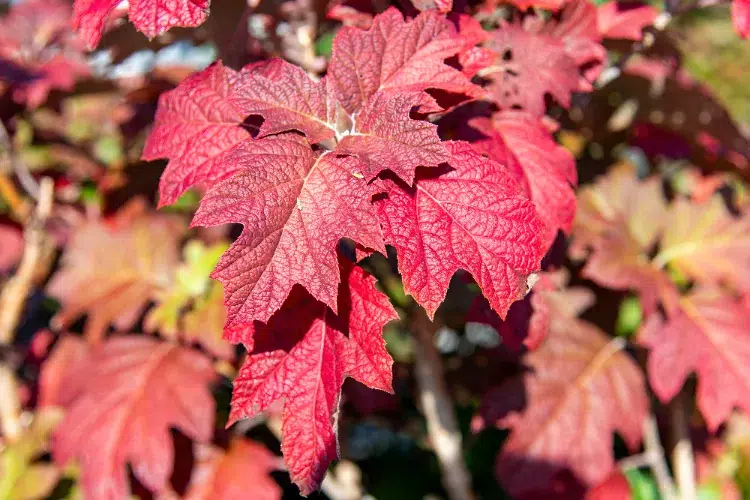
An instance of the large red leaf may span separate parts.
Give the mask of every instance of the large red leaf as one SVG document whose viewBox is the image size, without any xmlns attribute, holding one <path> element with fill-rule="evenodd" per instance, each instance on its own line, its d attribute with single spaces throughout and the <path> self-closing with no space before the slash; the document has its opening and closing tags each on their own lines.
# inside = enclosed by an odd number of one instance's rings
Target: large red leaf
<svg viewBox="0 0 750 500">
<path fill-rule="evenodd" d="M 649 381 L 657 396 L 663 401 L 668 401 L 678 393 L 690 373 L 695 371 L 698 377 L 697 404 L 710 430 L 714 431 L 728 418 L 734 406 L 750 411 L 750 365 L 746 362 L 750 356 L 750 331 L 747 327 L 750 310 L 746 305 L 714 289 L 700 289 L 679 300 L 679 306 L 665 320 L 658 315 L 652 316 L 639 334 L 639 340 L 649 347 L 648 369 Z"/>
<path fill-rule="evenodd" d="M 481 95 L 481 89 L 473 85 L 465 75 L 443 62 L 467 47 L 464 39 L 447 19 L 435 11 L 423 12 L 413 20 L 405 21 L 401 13 L 395 8 L 390 8 L 373 19 L 372 27 L 366 31 L 350 27 L 341 28 L 334 41 L 331 61 L 328 70 L 337 97 L 348 114 L 352 114 L 358 111 L 367 100 L 378 91 L 386 89 L 402 91 L 412 90 L 439 89 L 454 93 L 475 96 Z"/>
<path fill-rule="evenodd" d="M 353 157 L 343 157 L 330 153 L 316 155 L 304 139 L 294 134 L 286 134 L 256 141 L 244 142 L 227 160 L 242 169 L 232 177 L 217 184 L 206 194 L 192 224 L 209 226 L 227 223 L 242 223 L 245 227 L 241 236 L 222 257 L 213 275 L 224 284 L 228 317 L 227 326 L 266 320 L 282 305 L 295 283 L 302 285 L 315 297 L 335 309 L 339 277 L 335 248 L 341 238 L 348 237 L 370 248 L 384 250 L 382 235 L 366 182 L 360 174 L 364 169 L 363 163 Z"/>
<path fill-rule="evenodd" d="M 66 404 L 66 418 L 55 433 L 53 447 L 54 460 L 62 466 L 75 458 L 81 466 L 83 490 L 88 498 L 107 499 L 127 498 L 129 491 L 126 463 L 131 463 L 134 474 L 143 485 L 155 492 L 161 491 L 168 483 L 173 463 L 173 445 L 169 430 L 173 426 L 193 439 L 206 442 L 212 438 L 215 403 L 208 386 L 215 376 L 210 360 L 198 352 L 142 336 L 115 337 L 92 350 L 83 362 L 78 360 L 76 370 L 70 372 L 77 384 L 81 382 L 79 394 Z M 75 372 L 86 374 L 85 382 L 75 378 Z"/>
<path fill-rule="evenodd" d="M 193 27 L 202 24 L 208 16 L 209 0 L 130 0 L 128 10 L 129 18 L 136 28 L 148 37 L 153 38 L 176 26 L 187 27 Z M 90 49 L 95 48 L 100 41 L 109 17 L 114 9 L 120 4 L 120 0 L 75 0 L 73 22 L 74 27 L 85 41 Z"/>
<path fill-rule="evenodd" d="M 350 376 L 372 388 L 391 392 L 391 360 L 381 335 L 384 324 L 398 317 L 386 297 L 376 289 L 374 279 L 365 275 L 362 270 L 342 259 L 341 269 L 342 279 L 338 296 L 338 315 L 297 286 L 283 307 L 267 324 L 256 322 L 239 339 L 251 350 L 235 381 L 230 424 L 241 418 L 250 417 L 266 409 L 277 400 L 284 400 L 282 420 L 282 451 L 290 476 L 305 496 L 318 488 L 330 462 L 337 457 L 336 417 L 341 389 L 345 377 Z"/>
<path fill-rule="evenodd" d="M 242 122 L 251 114 L 264 118 L 259 133 L 260 137 L 291 131 L 301 131 L 311 143 L 340 154 L 359 157 L 367 168 L 357 172 L 370 179 L 383 170 L 391 170 L 408 182 L 412 182 L 416 166 L 436 166 L 449 158 L 437 134 L 437 127 L 429 122 L 410 118 L 410 112 L 416 107 L 422 114 L 440 111 L 441 107 L 424 90 L 438 89 L 470 97 L 480 95 L 484 92 L 459 71 L 443 62 L 476 43 L 476 36 L 472 31 L 462 35 L 451 21 L 433 11 L 422 14 L 407 22 L 396 9 L 389 9 L 375 19 L 375 25 L 367 31 L 347 27 L 337 35 L 328 77 L 315 82 L 300 68 L 278 59 L 251 64 L 236 73 L 218 64 L 184 82 L 161 100 L 155 128 L 146 145 L 144 159 L 169 158 L 171 162 L 162 178 L 160 188 L 162 204 L 172 203 L 189 186 L 198 183 L 210 185 L 236 171 L 238 166 L 228 159 L 228 152 L 249 136 Z"/>
<path fill-rule="evenodd" d="M 527 291 L 527 277 L 539 269 L 542 256 L 542 224 L 531 202 L 523 195 L 520 187 L 501 165 L 480 155 L 466 142 L 447 143 L 455 170 L 449 168 L 421 170 L 413 188 L 396 181 L 387 181 L 387 194 L 379 198 L 376 204 L 387 242 L 396 248 L 405 291 L 414 297 L 432 317 L 444 298 L 453 274 L 460 269 L 468 270 L 480 286 L 493 309 L 504 317 L 512 302 L 523 297 Z"/>
<path fill-rule="evenodd" d="M 246 116 L 229 100 L 230 89 L 234 86 L 237 79 L 236 73 L 219 62 L 183 81 L 176 89 L 160 95 L 154 127 L 146 142 L 142 155 L 144 160 L 153 160 L 167 157 L 170 161 L 160 180 L 159 206 L 172 204 L 189 187 L 195 184 L 212 184 L 232 174 L 237 168 L 226 160 L 227 153 L 237 144 L 250 138 L 250 132 L 241 125 Z"/>
<path fill-rule="evenodd" d="M 262 500 L 281 500 L 281 488 L 268 473 L 277 468 L 277 458 L 262 446 L 246 439 L 237 439 L 231 443 L 229 448 L 226 452 L 213 446 L 197 445 L 196 450 L 197 463 L 194 468 L 188 489 L 183 498 L 187 500 L 241 500 L 245 499 Z"/>
<path fill-rule="evenodd" d="M 577 173 L 574 158 L 569 152 L 554 141 L 542 123 L 534 116 L 525 112 L 508 111 L 497 114 L 492 120 L 485 118 L 474 119 L 469 123 L 487 137 L 475 142 L 475 147 L 495 160 L 509 168 L 523 188 L 526 194 L 532 201 L 546 227 L 544 241 L 549 248 L 560 229 L 567 234 L 571 228 L 575 214 L 576 200 L 573 188 L 577 183 Z"/>
<path fill-rule="evenodd" d="M 586 486 L 596 485 L 611 473 L 614 466 L 613 433 L 618 432 L 632 450 L 638 446 L 648 409 L 648 402 L 643 375 L 635 362 L 622 350 L 625 345 L 623 338 L 611 339 L 592 324 L 564 315 L 552 315 L 549 335 L 540 348 L 527 355 L 524 361 L 530 370 L 519 378 L 511 380 L 488 396 L 486 414 L 491 421 L 498 420 L 503 427 L 510 427 L 512 431 L 497 460 L 497 474 L 504 485 L 514 497 L 532 491 L 538 492 L 550 487 L 556 475 L 565 470 L 572 472 L 576 480 Z"/>
</svg>

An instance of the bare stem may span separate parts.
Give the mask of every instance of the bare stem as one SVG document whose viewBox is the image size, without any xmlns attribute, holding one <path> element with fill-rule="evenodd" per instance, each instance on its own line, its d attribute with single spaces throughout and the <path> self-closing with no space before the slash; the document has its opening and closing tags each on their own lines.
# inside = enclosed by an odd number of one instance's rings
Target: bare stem
<svg viewBox="0 0 750 500">
<path fill-rule="evenodd" d="M 426 420 L 429 437 L 441 468 L 443 483 L 451 500 L 473 500 L 474 496 L 471 487 L 471 478 L 463 460 L 462 451 L 462 437 L 457 423 L 451 398 L 445 386 L 441 356 L 434 345 L 435 326 L 419 306 L 410 307 L 411 327 L 415 340 L 414 350 L 416 375 L 422 412 Z"/>
<path fill-rule="evenodd" d="M 675 444 L 672 454 L 672 463 L 678 486 L 681 500 L 696 500 L 695 467 L 688 417 L 686 412 L 688 403 L 687 392 L 683 389 L 674 399 L 671 406 L 671 413 L 672 427 L 674 434 Z"/>
<path fill-rule="evenodd" d="M 53 181 L 49 178 L 44 178 L 41 184 L 39 201 L 34 215 L 25 227 L 25 245 L 22 260 L 14 276 L 8 280 L 0 294 L 0 346 L 3 356 L 0 360 L 0 428 L 7 440 L 15 440 L 21 431 L 20 419 L 21 407 L 18 397 L 14 368 L 10 360 L 10 351 L 26 300 L 48 248 L 48 239 L 44 226 L 51 212 L 53 196 Z"/>
<path fill-rule="evenodd" d="M 657 422 L 655 417 L 652 413 L 647 419 L 644 425 L 644 447 L 650 459 L 649 465 L 654 475 L 655 480 L 661 496 L 664 500 L 677 500 L 677 492 L 666 462 L 665 452 L 662 446 L 659 434 Z"/>
</svg>

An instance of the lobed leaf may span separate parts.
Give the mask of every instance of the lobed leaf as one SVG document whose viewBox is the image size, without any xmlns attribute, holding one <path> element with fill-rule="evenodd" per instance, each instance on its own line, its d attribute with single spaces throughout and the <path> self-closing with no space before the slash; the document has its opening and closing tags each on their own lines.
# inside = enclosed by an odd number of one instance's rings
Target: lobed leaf
<svg viewBox="0 0 750 500">
<path fill-rule="evenodd" d="M 383 325 L 398 317 L 386 296 L 377 290 L 374 280 L 357 267 L 341 258 L 340 262 L 342 279 L 338 295 L 338 314 L 299 287 L 295 288 L 281 309 L 265 324 L 257 321 L 241 336 L 237 337 L 250 351 L 235 381 L 229 425 L 242 418 L 252 417 L 278 400 L 284 400 L 282 419 L 282 450 L 287 469 L 304 496 L 317 489 L 325 474 L 327 467 L 338 455 L 336 423 L 341 387 L 347 375 L 373 388 L 391 392 L 391 359 L 381 335 Z"/>
</svg>

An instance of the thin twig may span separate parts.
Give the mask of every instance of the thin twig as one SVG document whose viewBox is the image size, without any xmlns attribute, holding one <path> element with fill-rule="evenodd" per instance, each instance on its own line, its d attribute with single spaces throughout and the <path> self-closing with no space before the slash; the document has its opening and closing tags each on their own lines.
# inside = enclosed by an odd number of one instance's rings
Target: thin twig
<svg viewBox="0 0 750 500">
<path fill-rule="evenodd" d="M 660 439 L 657 422 L 655 417 L 652 413 L 647 419 L 644 426 L 644 445 L 646 452 L 653 460 L 649 465 L 654 475 L 655 480 L 661 496 L 664 500 L 677 500 L 677 493 L 675 485 L 669 472 L 665 457 L 665 453 Z"/>
<path fill-rule="evenodd" d="M 434 451 L 438 458 L 442 474 L 442 481 L 451 500 L 470 500 L 474 498 L 471 486 L 471 478 L 462 457 L 462 438 L 455 415 L 452 400 L 445 386 L 441 357 L 434 344 L 435 325 L 427 317 L 424 311 L 415 304 L 410 310 L 410 326 L 415 339 L 414 351 L 416 375 L 422 412 L 427 422 L 427 429 Z"/>
<path fill-rule="evenodd" d="M 673 468 L 677 482 L 681 500 L 696 500 L 695 467 L 688 417 L 686 413 L 687 407 L 687 392 L 683 389 L 675 398 L 672 403 L 670 408 L 671 412 L 672 428 L 674 433 L 675 445 L 672 454 L 672 462 Z"/>
<path fill-rule="evenodd" d="M 40 187 L 40 196 L 34 216 L 30 219 L 25 229 L 25 244 L 23 256 L 15 275 L 7 281 L 0 295 L 0 346 L 3 356 L 0 361 L 0 428 L 6 439 L 13 440 L 18 436 L 21 430 L 20 418 L 21 408 L 18 396 L 14 368 L 8 358 L 25 303 L 35 279 L 39 273 L 40 264 L 49 247 L 49 241 L 44 226 L 51 212 L 53 197 L 53 181 L 49 178 L 44 178 Z"/>
</svg>

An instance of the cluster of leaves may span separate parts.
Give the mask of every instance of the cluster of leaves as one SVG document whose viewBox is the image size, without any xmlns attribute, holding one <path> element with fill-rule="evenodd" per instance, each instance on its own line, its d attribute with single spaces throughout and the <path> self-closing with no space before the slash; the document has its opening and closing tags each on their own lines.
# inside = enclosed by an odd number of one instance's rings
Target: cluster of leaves
<svg viewBox="0 0 750 500">
<path fill-rule="evenodd" d="M 25 365 L 40 365 L 36 379 L 25 374 L 19 397 L 34 415 L 20 436 L 7 436 L 0 453 L 0 494 L 13 498 L 71 497 L 118 498 L 146 492 L 165 498 L 281 498 L 282 489 L 270 473 L 283 468 L 304 496 L 316 492 L 340 450 L 338 434 L 346 400 L 376 412 L 400 403 L 373 390 L 359 397 L 344 384 L 349 377 L 369 388 L 416 401 L 393 362 L 411 361 L 385 333 L 415 328 L 422 313 L 466 344 L 480 331 L 496 340 L 476 352 L 458 353 L 455 377 L 471 388 L 471 431 L 478 440 L 496 427 L 509 431 L 495 458 L 494 476 L 512 498 L 631 498 L 654 483 L 649 473 L 621 466 L 616 459 L 639 453 L 652 408 L 672 401 L 696 375 L 696 407 L 714 446 L 697 454 L 700 487 L 741 492 L 745 451 L 740 412 L 750 411 L 747 317 L 750 313 L 750 205 L 735 173 L 711 174 L 673 161 L 675 148 L 698 167 L 747 173 L 748 141 L 712 97 L 677 68 L 671 45 L 659 37 L 668 20 L 683 12 L 671 1 L 662 9 L 638 3 L 538 0 L 458 6 L 446 1 L 371 8 L 335 1 L 324 10 L 330 45 L 317 59 L 261 36 L 263 16 L 248 22 L 249 4 L 222 59 L 198 71 L 180 66 L 122 79 L 92 68 L 85 53 L 128 27 L 118 20 L 126 13 L 117 0 L 27 1 L 14 5 L 0 23 L 0 81 L 12 103 L 2 108 L 14 157 L 9 161 L 33 195 L 36 180 L 26 169 L 55 177 L 56 218 L 47 229 L 62 257 L 47 251 L 45 294 L 46 321 L 30 320 Z M 153 39 L 174 27 L 208 26 L 208 0 L 137 0 L 127 3 L 127 16 L 136 29 Z M 576 191 L 579 178 L 590 179 L 610 135 L 627 130 L 620 140 L 649 157 L 624 160 Z M 20 224 L 0 223 L 0 274 L 16 271 L 25 249 Z M 265 418 L 281 442 L 282 461 L 248 435 L 247 428 Z M 668 111 L 662 95 L 700 95 L 695 121 Z M 0 193 L 11 217 L 26 223 L 28 208 L 4 181 Z M 732 19 L 739 35 L 748 37 L 748 3 L 733 0 Z M 158 212 L 149 205 L 155 186 L 147 179 L 157 160 L 167 160 L 158 183 Z M 607 302 L 622 300 L 620 323 L 614 336 Z M 228 412 L 221 386 L 230 380 L 233 386 Z M 480 376 L 460 375 L 469 365 L 486 368 Z M 113 45 L 116 60 L 135 49 Z M 84 95 L 67 97 L 78 81 Z M 639 316 L 628 324 L 626 315 L 634 306 Z M 500 496 L 494 483 L 487 497 Z"/>
</svg>

